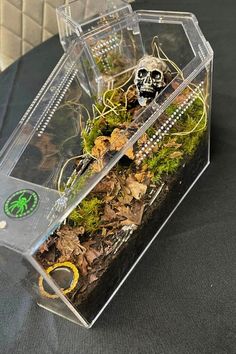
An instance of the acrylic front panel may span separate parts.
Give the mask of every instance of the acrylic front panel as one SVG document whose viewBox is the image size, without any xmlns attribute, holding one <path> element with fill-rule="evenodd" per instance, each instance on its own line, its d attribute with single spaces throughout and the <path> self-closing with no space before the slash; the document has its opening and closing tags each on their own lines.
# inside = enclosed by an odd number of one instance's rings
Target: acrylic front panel
<svg viewBox="0 0 236 354">
<path fill-rule="evenodd" d="M 69 319 L 77 324 L 81 325 L 86 326 L 86 322 L 81 318 L 76 316 L 66 304 L 58 297 L 54 302 L 50 302 L 46 299 L 42 299 L 42 298 L 39 292 L 39 275 L 38 271 L 30 264 L 28 260 L 24 258 L 21 254 L 4 247 L 0 247 L 0 255 L 1 277 L 5 280 L 6 278 L 7 289 L 17 294 L 18 292 L 25 293 L 26 297 L 31 296 L 41 307 L 46 308 L 52 312 L 59 314 L 63 317 Z M 52 293 L 54 292 L 47 283 L 47 289 Z M 16 299 L 15 305 L 17 305 L 17 301 Z"/>
<path fill-rule="evenodd" d="M 55 269 L 59 268 L 59 274 L 75 264 L 79 272 L 79 278 L 71 292 L 64 294 L 71 304 L 88 323 L 92 324 L 99 313 L 122 282 L 153 239 L 158 234 L 159 230 L 209 163 L 209 112 L 211 89 L 211 66 L 205 69 L 178 95 L 164 112 L 126 152 L 120 160 L 68 217 L 66 221 L 34 255 L 36 261 L 45 268 L 56 282 Z M 138 117 L 133 124 L 136 129 L 144 123 Z M 50 295 L 41 291 L 42 297 L 53 303 L 54 299 L 49 299 Z M 172 83 L 175 87 L 182 82 L 177 79 Z M 68 287 L 72 283 L 72 278 L 68 283 L 64 288 Z"/>
<path fill-rule="evenodd" d="M 100 28 L 93 29 L 71 44 L 69 51 L 64 55 L 25 115 L 3 151 L 0 166 L 4 190 L 0 191 L 1 206 L 0 243 L 23 254 L 31 265 L 27 277 L 40 306 L 87 327 L 91 326 L 186 194 L 209 163 L 209 133 L 212 51 L 200 32 L 195 18 L 189 14 L 164 13 L 143 11 L 132 14 L 127 14 Z"/>
</svg>

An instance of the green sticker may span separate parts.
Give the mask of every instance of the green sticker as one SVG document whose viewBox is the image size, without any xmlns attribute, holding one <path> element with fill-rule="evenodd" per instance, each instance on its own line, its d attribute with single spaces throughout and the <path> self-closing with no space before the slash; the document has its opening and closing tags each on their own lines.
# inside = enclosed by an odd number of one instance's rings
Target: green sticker
<svg viewBox="0 0 236 354">
<path fill-rule="evenodd" d="M 34 191 L 29 189 L 21 189 L 9 196 L 4 205 L 4 211 L 6 215 L 12 218 L 20 219 L 24 217 L 32 215 L 35 211 L 37 207 L 39 202 L 39 198 L 38 194 Z"/>
</svg>

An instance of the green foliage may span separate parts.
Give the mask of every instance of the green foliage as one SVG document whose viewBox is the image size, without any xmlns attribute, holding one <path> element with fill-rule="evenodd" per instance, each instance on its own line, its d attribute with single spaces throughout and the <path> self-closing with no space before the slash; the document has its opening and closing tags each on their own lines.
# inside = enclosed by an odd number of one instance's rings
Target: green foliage
<svg viewBox="0 0 236 354">
<path fill-rule="evenodd" d="M 114 111 L 109 111 L 104 113 L 101 117 L 95 119 L 90 123 L 89 132 L 82 131 L 83 145 L 85 152 L 91 153 L 95 141 L 98 136 L 109 136 L 115 128 L 119 127 L 126 122 L 131 122 L 132 117 L 123 106 L 116 108 L 117 115 Z M 100 103 L 96 103 L 96 107 L 102 112 L 105 107 Z"/>
<path fill-rule="evenodd" d="M 85 228 L 86 232 L 92 233 L 96 232 L 99 227 L 101 222 L 100 219 L 100 212 L 102 203 L 103 202 L 96 197 L 92 197 L 94 198 L 87 198 L 82 201 L 77 208 L 72 211 L 68 218 L 70 222 L 71 221 L 77 226 L 82 226 Z"/>
<path fill-rule="evenodd" d="M 71 193 L 73 196 L 77 196 L 78 194 L 84 186 L 88 183 L 89 179 L 90 178 L 92 174 L 92 171 L 89 167 L 83 174 L 78 177 L 77 176 L 72 180 L 73 186 L 71 186 Z"/>
<path fill-rule="evenodd" d="M 151 128 L 148 128 L 146 132 L 149 138 L 150 138 L 156 133 L 156 129 L 153 127 L 149 127 Z"/>
<path fill-rule="evenodd" d="M 192 117 L 197 121 L 199 120 L 202 115 L 203 111 L 203 106 L 202 102 L 198 97 L 188 109 L 187 111 L 186 111 L 188 115 Z"/>
<path fill-rule="evenodd" d="M 178 142 L 182 144 L 182 148 L 184 152 L 185 153 L 191 156 L 193 155 L 196 150 L 202 135 L 204 133 L 204 129 L 201 128 L 203 128 L 204 120 L 197 126 L 196 130 L 203 129 L 199 131 L 193 132 L 187 135 L 183 135 L 178 137 Z M 187 131 L 191 131 L 196 125 L 197 121 L 189 116 L 188 117 L 185 122 L 184 130 Z"/>
<path fill-rule="evenodd" d="M 105 122 L 100 119 L 95 119 L 92 123 L 89 132 L 88 132 L 84 130 L 83 131 L 82 133 L 83 145 L 85 152 L 91 153 L 91 151 L 94 145 L 94 142 L 98 136 L 103 135 L 103 131 L 105 127 L 104 123 Z"/>
<path fill-rule="evenodd" d="M 120 110 L 118 115 L 112 112 L 108 114 L 107 115 L 105 118 L 107 125 L 107 132 L 111 133 L 114 129 L 120 126 L 124 123 L 127 122 L 131 122 L 131 115 L 125 110 Z"/>
<path fill-rule="evenodd" d="M 160 181 L 162 176 L 172 174 L 176 171 L 179 166 L 180 162 L 183 158 L 179 150 L 177 151 L 176 152 L 176 148 L 167 146 L 164 145 L 157 153 L 152 155 L 151 157 L 146 159 L 144 162 L 148 166 L 148 170 L 152 172 L 154 177 L 153 178 L 153 182 L 157 182 Z M 177 152 L 177 153 L 175 158 L 174 152 L 175 154 Z"/>
<path fill-rule="evenodd" d="M 145 159 L 144 163 L 153 174 L 153 182 L 159 182 L 163 176 L 173 174 L 179 167 L 184 156 L 188 155 L 190 156 L 194 154 L 199 144 L 201 138 L 205 130 L 205 117 L 203 117 L 203 104 L 202 102 L 198 97 L 182 116 L 175 126 L 171 129 L 170 133 L 177 133 L 180 135 L 167 135 L 160 146 L 158 151 Z M 178 106 L 172 103 L 165 112 L 168 116 L 172 115 Z M 148 137 L 152 136 L 155 132 L 152 127 L 147 130 Z M 173 138 L 174 136 L 176 144 L 169 144 Z M 178 152 L 177 154 L 173 152 Z"/>
<path fill-rule="evenodd" d="M 165 110 L 165 114 L 169 116 L 170 116 L 175 112 L 178 107 L 176 104 L 172 104 Z"/>
<path fill-rule="evenodd" d="M 106 56 L 103 56 L 103 60 L 101 60 L 101 57 L 96 59 L 96 64 L 98 67 L 101 73 L 114 75 L 114 73 L 118 73 L 122 72 L 125 67 L 126 63 L 126 61 L 124 57 L 117 51 L 112 51 L 108 53 L 107 52 Z M 105 61 L 107 65 L 104 65 L 104 58 L 105 60 Z"/>
<path fill-rule="evenodd" d="M 96 61 L 96 63 L 101 73 L 105 73 L 106 74 L 111 72 L 111 74 L 113 70 L 116 69 L 114 63 L 114 59 L 112 55 L 111 54 L 106 56 L 106 66 L 104 66 L 104 61 L 99 58 Z"/>
<path fill-rule="evenodd" d="M 192 105 L 188 109 L 185 113 L 182 119 L 178 122 L 176 131 L 183 132 L 189 132 L 194 131 L 188 134 L 178 136 L 177 142 L 182 144 L 182 149 L 185 154 L 192 156 L 196 150 L 200 140 L 205 130 L 204 125 L 205 127 L 205 115 L 203 118 L 203 105 L 200 99 L 196 99 Z"/>
<path fill-rule="evenodd" d="M 199 143 L 200 139 L 202 135 L 202 131 L 201 133 L 194 133 L 184 139 L 184 137 L 181 139 L 183 143 L 183 149 L 187 155 L 192 156 L 196 150 Z M 178 140 L 180 140 L 179 138 Z"/>
</svg>

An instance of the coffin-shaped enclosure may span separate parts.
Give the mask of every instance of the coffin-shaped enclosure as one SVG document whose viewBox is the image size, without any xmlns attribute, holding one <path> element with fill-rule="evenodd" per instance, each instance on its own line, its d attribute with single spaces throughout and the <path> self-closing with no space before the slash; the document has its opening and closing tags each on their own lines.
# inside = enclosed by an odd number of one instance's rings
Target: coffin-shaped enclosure
<svg viewBox="0 0 236 354">
<path fill-rule="evenodd" d="M 36 298 L 39 305 L 86 327 L 90 327 L 94 322 L 166 222 L 209 163 L 209 133 L 213 52 L 204 37 L 193 14 L 144 11 L 133 12 L 129 5 L 116 4 L 116 8 L 108 9 L 98 16 L 90 13 L 85 19 L 77 18 L 79 0 L 58 11 L 61 41 L 66 51 L 1 152 L 0 171 L 2 186 L 0 193 L 0 225 L 1 263 L 13 278 L 24 285 Z M 168 64 L 172 78 L 159 94 L 145 107 L 138 106 L 133 83 L 135 69 L 140 59 L 146 54 L 159 57 Z M 10 273 L 13 262 L 17 267 L 20 277 Z"/>
</svg>

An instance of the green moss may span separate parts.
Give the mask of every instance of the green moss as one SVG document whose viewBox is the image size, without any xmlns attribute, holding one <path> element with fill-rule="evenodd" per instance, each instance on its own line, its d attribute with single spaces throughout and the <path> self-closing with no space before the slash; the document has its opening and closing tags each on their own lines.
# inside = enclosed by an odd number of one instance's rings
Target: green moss
<svg viewBox="0 0 236 354">
<path fill-rule="evenodd" d="M 127 62 L 127 58 L 126 58 L 117 51 L 111 51 L 104 56 L 102 58 L 100 57 L 96 59 L 96 63 L 101 73 L 109 74 L 114 75 L 115 73 L 119 73 L 123 71 L 125 67 Z M 103 65 L 105 61 L 107 65 Z"/>
<path fill-rule="evenodd" d="M 146 132 L 149 138 L 150 138 L 156 133 L 156 129 L 153 127 L 149 127 L 151 128 L 148 128 Z"/>
<path fill-rule="evenodd" d="M 103 202 L 96 197 L 92 197 L 94 198 L 85 199 L 81 202 L 77 208 L 73 210 L 71 214 L 69 215 L 68 219 L 73 222 L 75 226 L 82 226 L 85 228 L 86 232 L 93 233 L 97 231 L 100 226 L 101 221 L 100 220 L 100 212 L 102 203 Z"/>
<path fill-rule="evenodd" d="M 172 174 L 176 171 L 179 166 L 180 162 L 183 158 L 181 154 L 180 154 L 175 157 L 171 155 L 176 152 L 176 148 L 172 147 L 163 146 L 157 153 L 153 155 L 149 158 L 144 161 L 144 164 L 147 164 L 149 171 L 152 172 L 153 176 L 153 182 L 157 182 L 160 181 L 162 176 Z M 179 149 L 178 152 L 180 152 Z"/>
<path fill-rule="evenodd" d="M 96 121 L 94 121 L 93 125 L 90 130 L 89 132 L 88 132 L 84 130 L 82 132 L 82 136 L 83 142 L 82 140 L 83 147 L 85 152 L 90 153 L 94 145 L 94 142 L 98 136 L 103 135 L 102 130 L 100 126 L 100 122 Z"/>
<path fill-rule="evenodd" d="M 188 137 L 184 140 L 182 140 L 183 142 L 183 148 L 187 155 L 192 156 L 196 150 L 202 135 L 203 134 L 196 133 L 194 134 L 190 134 L 192 135 Z"/>
<path fill-rule="evenodd" d="M 165 114 L 169 116 L 170 116 L 175 112 L 178 107 L 178 105 L 176 104 L 172 104 L 165 110 Z"/>
<path fill-rule="evenodd" d="M 159 182 L 163 176 L 173 174 L 178 169 L 184 156 L 193 155 L 199 144 L 200 140 L 206 129 L 205 126 L 205 117 L 203 117 L 203 104 L 200 99 L 196 99 L 190 107 L 186 111 L 176 125 L 171 129 L 170 133 L 188 133 L 188 134 L 178 135 L 166 136 L 159 147 L 159 150 L 144 160 L 144 164 L 147 164 L 148 168 L 153 174 L 153 182 Z M 169 116 L 177 109 L 177 105 L 171 104 L 165 112 Z M 152 127 L 147 130 L 148 137 L 152 136 L 155 132 Z M 174 136 L 176 144 L 173 147 L 171 143 L 168 147 L 168 144 Z M 173 154 L 174 152 L 178 152 L 178 154 Z M 200 124 L 196 124 L 200 121 Z M 197 130 L 190 133 L 193 130 Z"/>
<path fill-rule="evenodd" d="M 122 124 L 126 122 L 131 122 L 132 117 L 131 116 L 126 110 L 121 110 L 118 115 L 112 112 L 106 115 L 105 119 L 107 123 L 107 131 L 112 132 L 112 130 L 113 130 L 118 127 Z"/>
<path fill-rule="evenodd" d="M 202 102 L 198 97 L 188 109 L 187 111 L 186 111 L 188 115 L 192 117 L 196 120 L 198 120 L 201 116 L 203 112 L 203 106 Z"/>
<path fill-rule="evenodd" d="M 182 148 L 185 154 L 192 155 L 193 155 L 196 150 L 200 140 L 205 130 L 203 126 L 204 122 L 204 120 L 198 125 L 196 130 L 201 129 L 200 131 L 194 132 L 187 135 L 178 136 L 177 142 L 182 144 Z M 189 116 L 188 117 L 185 123 L 184 130 L 185 131 L 191 131 L 196 125 L 197 121 Z"/>
<path fill-rule="evenodd" d="M 196 150 L 199 144 L 199 142 L 205 130 L 206 130 L 205 125 L 205 121 L 206 117 L 203 117 L 203 105 L 200 99 L 197 99 L 188 109 L 185 113 L 183 117 L 178 123 L 175 131 L 184 132 L 189 132 L 195 129 L 192 133 L 178 136 L 177 142 L 182 144 L 182 149 L 185 154 L 192 156 Z M 201 121 L 196 127 L 196 125 L 201 119 Z"/>
<path fill-rule="evenodd" d="M 83 145 L 85 152 L 91 153 L 95 141 L 98 136 L 110 136 L 113 130 L 119 127 L 126 122 L 131 122 L 132 118 L 131 114 L 127 112 L 127 110 L 122 105 L 116 108 L 117 115 L 114 111 L 104 111 L 104 115 L 98 118 L 96 118 L 90 123 L 89 132 L 82 131 Z M 101 113 L 104 109 L 104 106 L 97 101 L 96 106 Z M 107 99 L 109 98 L 110 92 L 107 93 Z"/>
</svg>

